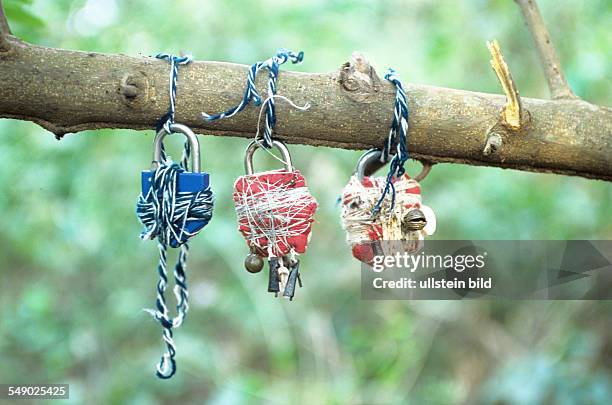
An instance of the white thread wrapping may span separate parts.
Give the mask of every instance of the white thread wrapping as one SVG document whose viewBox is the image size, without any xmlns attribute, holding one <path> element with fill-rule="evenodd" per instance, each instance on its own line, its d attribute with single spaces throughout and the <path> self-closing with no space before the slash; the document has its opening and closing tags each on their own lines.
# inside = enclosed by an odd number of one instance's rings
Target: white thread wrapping
<svg viewBox="0 0 612 405">
<path fill-rule="evenodd" d="M 368 187 L 363 184 L 356 175 L 353 175 L 343 190 L 341 220 L 343 229 L 346 231 L 347 241 L 351 246 L 374 240 L 423 240 L 424 236 L 432 234 L 435 229 L 435 218 L 431 209 L 421 204 L 421 198 L 420 194 L 406 191 L 420 186 L 415 180 L 404 177 L 394 183 L 395 189 L 395 204 L 394 209 L 390 211 L 392 196 L 387 194 L 384 199 L 378 214 L 373 216 L 372 211 L 380 197 L 381 191 L 385 187 L 386 177 L 369 177 L 372 186 Z M 408 211 L 416 208 L 421 208 L 431 217 L 427 219 L 428 224 L 432 222 L 433 226 L 420 231 L 412 231 L 404 234 L 401 229 L 401 221 Z"/>
<path fill-rule="evenodd" d="M 249 245 L 254 246 L 260 249 L 265 249 L 261 242 L 262 238 L 266 240 L 268 256 L 276 256 L 281 249 L 278 242 L 291 246 L 287 239 L 309 233 L 312 220 L 312 205 L 317 203 L 306 187 L 291 187 L 280 179 L 274 183 L 260 180 L 262 175 L 287 173 L 283 169 L 265 172 L 240 177 L 236 182 L 242 181 L 248 186 L 242 193 L 235 193 L 240 197 L 235 199 L 235 208 L 238 222 L 247 226 L 248 230 L 244 236 L 249 241 Z M 291 253 L 296 254 L 292 247 Z"/>
</svg>

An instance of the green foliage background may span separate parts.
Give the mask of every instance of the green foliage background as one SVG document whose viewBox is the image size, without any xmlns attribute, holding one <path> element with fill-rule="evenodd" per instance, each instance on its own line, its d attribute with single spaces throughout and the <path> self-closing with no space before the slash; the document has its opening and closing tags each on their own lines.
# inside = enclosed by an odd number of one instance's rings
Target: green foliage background
<svg viewBox="0 0 612 405">
<path fill-rule="evenodd" d="M 148 167 L 153 131 L 105 130 L 66 136 L 61 142 L 32 123 L 0 119 L 0 383 L 70 382 L 71 402 L 80 403 L 304 403 L 611 403 L 611 305 L 607 302 L 370 302 L 360 300 L 359 265 L 350 257 L 338 219 L 337 195 L 353 170 L 359 152 L 292 145 L 295 164 L 303 170 L 320 205 L 312 242 L 302 264 L 305 286 L 292 304 L 272 299 L 265 291 L 266 277 L 247 275 L 241 263 L 247 251 L 236 228 L 231 195 L 233 180 L 242 173 L 244 139 L 202 137 L 203 165 L 211 174 L 218 202 L 213 222 L 193 241 L 190 267 L 191 311 L 184 326 L 177 333 L 179 373 L 173 380 L 161 382 L 152 375 L 162 347 L 159 328 L 141 308 L 154 305 L 156 246 L 139 240 L 140 227 L 134 214 L 141 170 Z M 522 96 L 547 98 L 547 88 L 517 6 L 510 0 L 456 2 L 451 0 L 343 1 L 228 1 L 3 0 L 14 34 L 28 41 L 54 47 L 134 55 L 189 50 L 199 60 L 221 60 L 247 64 L 269 57 L 279 46 L 306 51 L 304 64 L 285 68 L 307 71 L 334 71 L 356 50 L 362 51 L 380 72 L 393 65 L 407 82 L 499 93 L 499 86 L 489 66 L 485 40 L 499 39 Z M 424 200 L 437 213 L 439 239 L 610 239 L 612 235 L 612 187 L 609 183 L 569 177 L 448 164 L 437 166 L 424 183 Z M 591 102 L 610 105 L 611 2 L 546 0 L 539 3 L 574 91 Z"/>
</svg>

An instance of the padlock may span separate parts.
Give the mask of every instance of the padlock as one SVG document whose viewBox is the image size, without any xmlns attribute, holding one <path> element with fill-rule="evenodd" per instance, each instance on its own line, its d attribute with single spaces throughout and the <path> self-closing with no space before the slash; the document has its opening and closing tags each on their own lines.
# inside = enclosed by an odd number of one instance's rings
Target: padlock
<svg viewBox="0 0 612 405">
<path fill-rule="evenodd" d="M 375 255 L 385 254 L 381 241 L 386 241 L 385 245 L 392 246 L 392 241 L 407 242 L 422 241 L 424 237 L 434 233 L 436 225 L 435 215 L 432 210 L 421 203 L 421 189 L 417 180 L 425 177 L 429 170 L 429 166 L 424 166 L 423 171 L 413 179 L 406 174 L 392 180 L 395 195 L 394 199 L 389 196 L 385 198 L 377 211 L 374 210 L 386 185 L 387 177 L 372 177 L 374 173 L 385 164 L 381 160 L 382 152 L 377 149 L 371 149 L 361 156 L 358 162 L 355 174 L 351 178 L 342 193 L 342 209 L 341 218 L 343 226 L 347 234 L 347 241 L 351 245 L 353 256 L 362 262 L 370 263 Z"/>
<path fill-rule="evenodd" d="M 150 191 L 156 170 L 162 162 L 162 147 L 165 136 L 172 133 L 181 133 L 187 138 L 190 145 L 191 157 L 191 172 L 185 171 L 179 173 L 176 187 L 178 192 L 185 192 L 196 193 L 200 191 L 204 191 L 209 188 L 209 173 L 200 173 L 200 147 L 197 137 L 190 128 L 184 125 L 174 123 L 169 125 L 170 133 L 162 128 L 156 135 L 154 141 L 154 147 L 152 165 L 152 169 L 142 171 L 141 178 L 142 196 L 147 195 Z M 178 247 L 186 241 L 190 236 L 195 234 L 201 230 L 209 221 L 195 220 L 187 218 L 185 226 L 185 233 L 181 234 L 178 239 L 173 234 L 170 238 L 169 245 L 174 248 Z M 159 196 L 160 201 L 164 196 Z"/>
<path fill-rule="evenodd" d="M 248 147 L 245 154 L 245 167 L 246 175 L 238 178 L 234 185 L 234 200 L 236 204 L 239 221 L 239 229 L 247 241 L 250 248 L 257 254 L 264 257 L 282 257 L 293 251 L 297 253 L 305 253 L 317 204 L 313 197 L 307 192 L 305 179 L 300 172 L 292 167 L 290 154 L 285 144 L 276 140 L 272 143 L 281 153 L 286 168 L 258 173 L 254 173 L 252 160 L 254 153 L 260 146 L 255 140 Z M 280 189 L 288 195 L 269 200 L 278 206 L 262 207 L 260 212 L 252 212 L 240 211 L 253 206 L 261 198 L 265 198 L 267 194 Z M 292 207 L 283 205 L 283 197 L 288 201 L 297 195 L 289 195 L 294 190 L 304 190 L 303 199 L 298 211 L 291 211 Z M 279 234 L 275 235 L 265 233 L 265 229 L 273 229 L 276 224 L 280 228 L 288 228 L 293 224 L 299 223 L 303 226 L 288 235 Z"/>
<path fill-rule="evenodd" d="M 274 140 L 271 144 L 280 151 L 285 165 L 283 169 L 254 173 L 252 157 L 260 145 L 259 141 L 253 141 L 248 147 L 245 153 L 245 175 L 238 178 L 235 183 L 233 196 L 236 207 L 239 229 L 246 240 L 251 252 L 245 261 L 245 268 L 252 273 L 260 272 L 264 262 L 258 258 L 267 258 L 270 265 L 270 276 L 268 292 L 281 293 L 291 298 L 295 289 L 293 284 L 299 280 L 297 254 L 304 253 L 309 242 L 314 214 L 318 205 L 307 189 L 305 179 L 299 171 L 293 168 L 289 151 L 284 143 Z"/>
</svg>

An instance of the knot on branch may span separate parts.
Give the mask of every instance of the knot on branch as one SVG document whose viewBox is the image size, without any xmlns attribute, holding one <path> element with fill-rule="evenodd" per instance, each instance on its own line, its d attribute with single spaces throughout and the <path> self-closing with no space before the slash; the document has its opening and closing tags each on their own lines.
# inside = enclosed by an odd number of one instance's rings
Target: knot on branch
<svg viewBox="0 0 612 405">
<path fill-rule="evenodd" d="M 352 61 L 342 65 L 339 73 L 338 82 L 345 91 L 345 94 L 351 99 L 358 102 L 370 102 L 374 101 L 374 97 L 379 91 L 382 83 L 375 70 L 360 52 L 355 51 L 352 55 Z"/>
<path fill-rule="evenodd" d="M 0 59 L 2 59 L 14 54 L 15 53 L 15 49 L 11 45 L 9 41 L 8 42 L 8 37 L 4 37 L 0 32 Z"/>
<path fill-rule="evenodd" d="M 122 101 L 128 106 L 134 108 L 144 106 L 148 100 L 149 92 L 149 80 L 145 73 L 141 71 L 134 72 L 130 72 L 125 74 L 121 80 L 119 88 L 119 92 L 122 97 Z"/>
<path fill-rule="evenodd" d="M 495 154 L 500 150 L 503 144 L 503 137 L 497 132 L 493 132 L 492 130 L 488 133 L 484 149 L 483 150 L 483 155 L 487 156 Z"/>
</svg>

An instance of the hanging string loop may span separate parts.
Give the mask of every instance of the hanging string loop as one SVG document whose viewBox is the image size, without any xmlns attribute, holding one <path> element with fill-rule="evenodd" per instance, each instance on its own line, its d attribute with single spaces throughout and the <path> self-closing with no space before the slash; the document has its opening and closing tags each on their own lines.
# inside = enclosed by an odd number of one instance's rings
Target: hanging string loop
<svg viewBox="0 0 612 405">
<path fill-rule="evenodd" d="M 160 53 L 156 55 L 157 59 L 165 60 L 170 63 L 169 84 L 169 108 L 166 114 L 164 114 L 156 124 L 156 131 L 159 132 L 162 128 L 169 134 L 171 133 L 170 126 L 175 123 L 177 89 L 178 69 L 179 66 L 187 65 L 192 62 L 193 59 L 191 54 L 185 54 L 184 56 L 180 56 L 164 53 Z M 187 169 L 187 164 L 190 158 L 190 146 L 187 140 L 184 145 L 183 152 L 181 159 L 181 166 L 185 169 Z M 165 149 L 162 148 L 162 157 L 164 161 L 166 158 Z"/>
<path fill-rule="evenodd" d="M 138 199 L 136 210 L 137 215 L 144 228 L 139 236 L 144 240 L 157 240 L 159 255 L 157 293 L 155 309 L 145 309 L 162 327 L 162 335 L 166 348 L 156 368 L 156 375 L 162 379 L 170 379 L 176 372 L 176 350 L 172 330 L 181 326 L 189 309 L 186 269 L 189 249 L 188 240 L 197 234 L 211 220 L 214 201 L 214 195 L 209 185 L 208 174 L 200 172 L 199 143 L 195 134 L 186 126 L 175 123 L 178 66 L 190 63 L 192 59 L 190 55 L 180 57 L 168 54 L 158 54 L 157 58 L 167 60 L 171 66 L 170 71 L 169 92 L 170 104 L 168 112 L 158 121 L 153 163 L 153 170 L 142 172 L 142 191 Z M 176 316 L 170 317 L 165 295 L 168 283 L 167 248 L 179 248 L 178 258 L 173 271 L 175 285 L 173 290 L 176 300 Z M 165 153 L 163 139 L 168 134 L 181 133 L 187 137 L 180 165 L 176 163 Z M 191 152 L 193 152 L 193 160 L 191 170 L 188 174 L 192 182 L 186 181 Z M 202 183 L 193 182 L 197 177 Z"/>
<path fill-rule="evenodd" d="M 266 60 L 254 63 L 250 68 L 247 77 L 246 87 L 241 101 L 235 106 L 230 108 L 224 112 L 216 114 L 212 114 L 202 113 L 203 118 L 209 122 L 225 118 L 230 118 L 243 110 L 252 102 L 256 105 L 262 104 L 262 98 L 256 87 L 255 82 L 258 73 L 263 69 L 268 69 L 268 77 L 267 90 L 268 96 L 266 110 L 265 124 L 262 145 L 267 149 L 272 149 L 272 135 L 276 122 L 276 116 L 274 94 L 275 96 L 277 91 L 276 84 L 278 77 L 280 66 L 288 61 L 294 64 L 301 63 L 305 54 L 301 51 L 297 53 L 283 48 L 278 50 L 274 56 Z"/>
<path fill-rule="evenodd" d="M 388 137 L 383 147 L 380 159 L 382 163 L 386 163 L 390 161 L 389 169 L 384 190 L 380 198 L 372 211 L 373 215 L 378 214 L 380 210 L 387 193 L 391 194 L 391 203 L 390 210 L 393 210 L 395 202 L 395 188 L 392 179 L 401 177 L 405 172 L 405 163 L 409 158 L 407 137 L 408 131 L 408 123 L 409 113 L 407 101 L 404 89 L 398 74 L 394 69 L 389 68 L 384 78 L 392 83 L 396 89 L 393 118 Z M 396 153 L 391 157 L 392 152 Z"/>
</svg>

